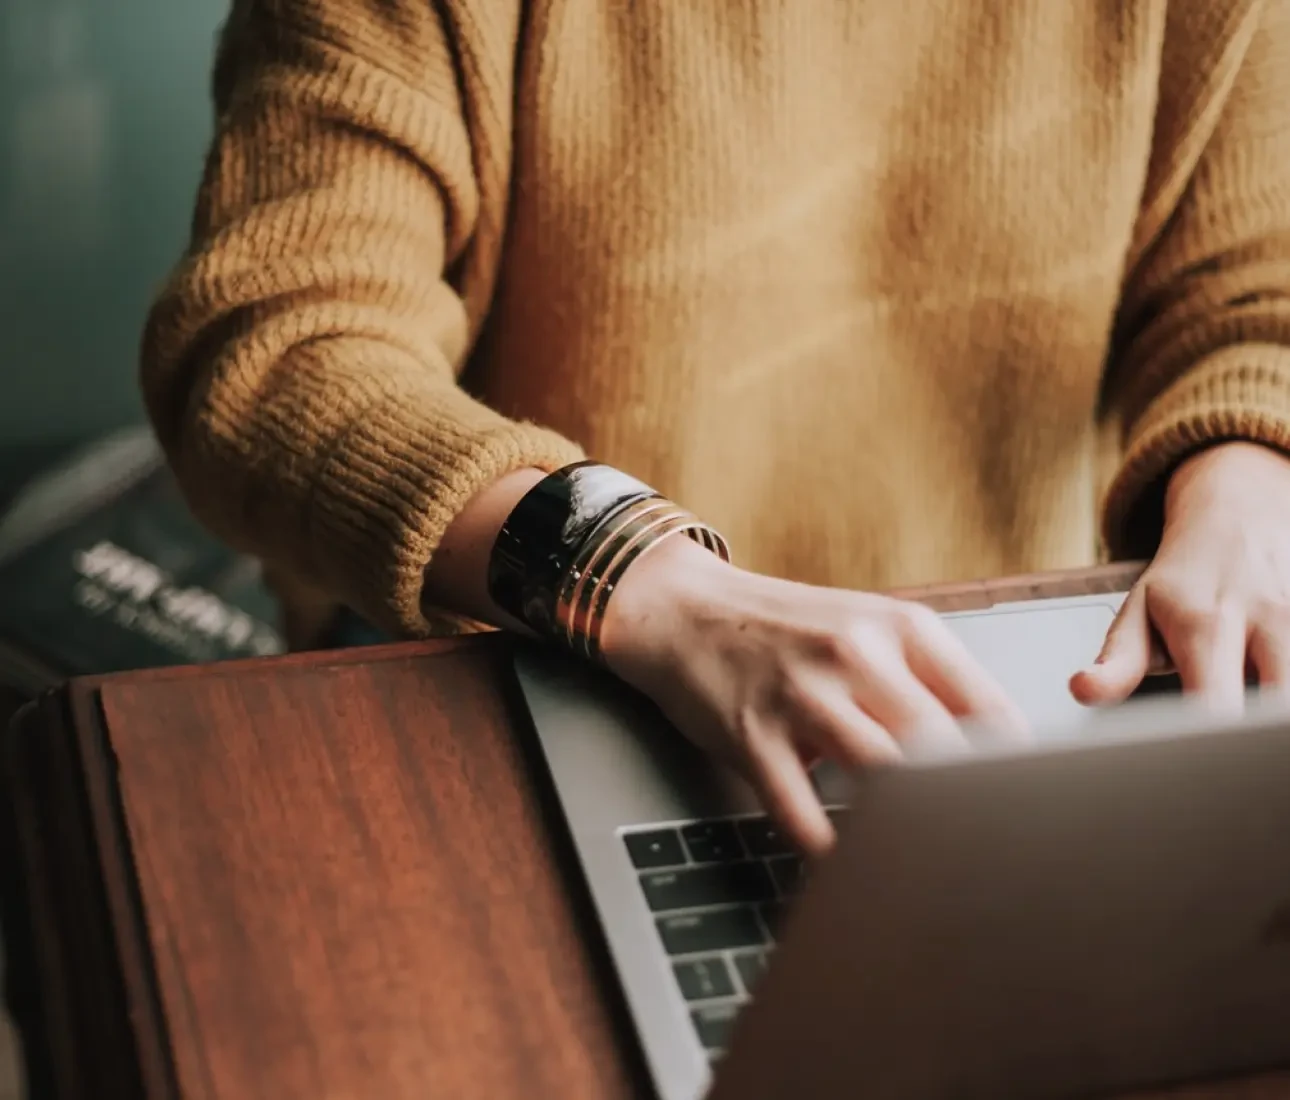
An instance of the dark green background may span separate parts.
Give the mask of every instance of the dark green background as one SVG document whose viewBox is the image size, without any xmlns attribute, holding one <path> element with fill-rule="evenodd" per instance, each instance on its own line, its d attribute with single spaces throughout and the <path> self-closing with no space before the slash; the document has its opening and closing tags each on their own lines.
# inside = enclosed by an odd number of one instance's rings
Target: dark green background
<svg viewBox="0 0 1290 1100">
<path fill-rule="evenodd" d="M 141 419 L 135 376 L 139 332 L 150 298 L 182 247 L 211 122 L 209 75 L 216 33 L 229 0 L 0 0 L 0 371 L 0 462 Z"/>
</svg>

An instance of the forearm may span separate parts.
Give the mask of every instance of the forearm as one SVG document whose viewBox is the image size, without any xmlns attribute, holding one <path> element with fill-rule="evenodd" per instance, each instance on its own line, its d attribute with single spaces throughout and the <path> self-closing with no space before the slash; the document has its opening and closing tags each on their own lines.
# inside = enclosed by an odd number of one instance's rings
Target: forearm
<svg viewBox="0 0 1290 1100">
<path fill-rule="evenodd" d="M 432 604 L 490 625 L 526 632 L 528 628 L 498 607 L 489 595 L 487 579 L 489 561 L 499 533 L 506 519 L 520 501 L 545 475 L 541 470 L 530 468 L 508 473 L 473 496 L 448 527 L 426 571 L 423 603 Z"/>
<path fill-rule="evenodd" d="M 497 606 L 490 593 L 487 579 L 492 552 L 503 524 L 522 498 L 547 475 L 539 469 L 523 469 L 506 475 L 475 495 L 448 528 L 426 572 L 424 602 L 493 626 L 528 634 L 531 629 Z M 640 560 L 623 577 L 606 614 L 603 640 L 607 655 L 615 648 L 622 634 L 636 632 L 651 616 L 660 596 L 669 599 L 680 594 L 687 576 L 715 562 L 713 555 L 688 538 L 670 538 L 666 544 Z"/>
<path fill-rule="evenodd" d="M 513 610 L 500 606 L 490 588 L 490 575 L 501 530 L 526 496 L 547 476 L 542 470 L 531 468 L 508 473 L 475 494 L 451 523 L 426 570 L 423 602 L 477 621 L 532 636 L 535 626 L 520 620 Z M 678 604 L 701 604 L 713 597 L 713 583 L 732 569 L 718 555 L 678 530 L 661 537 L 617 577 L 604 607 L 599 645 L 604 659 L 613 667 L 616 653 L 651 633 L 656 615 Z M 590 512 L 584 540 L 569 549 L 575 557 L 585 552 L 603 565 L 618 556 L 595 549 L 605 547 L 622 527 L 627 513 L 606 500 L 602 517 Z M 542 562 L 552 551 L 523 519 L 518 522 L 519 546 L 534 555 L 532 566 Z M 674 508 L 669 502 L 661 502 L 664 510 Z M 621 476 L 606 470 L 612 479 Z"/>
<path fill-rule="evenodd" d="M 1103 388 L 1103 411 L 1122 437 L 1123 464 L 1106 493 L 1105 540 L 1115 556 L 1136 557 L 1152 554 L 1159 536 L 1166 478 L 1188 457 L 1214 444 L 1239 438 L 1285 450 L 1290 444 L 1290 131 L 1284 106 L 1290 93 L 1290 8 L 1269 4 L 1249 8 L 1247 28 L 1228 45 L 1227 62 L 1236 70 L 1233 81 L 1192 82 L 1215 98 L 1191 109 L 1175 88 L 1161 103 L 1162 134 L 1178 128 L 1184 118 L 1191 134 L 1186 144 L 1161 151 L 1159 163 L 1173 166 L 1144 196 L 1144 211 L 1157 220 L 1144 251 L 1130 256 L 1113 347 Z M 1163 198 L 1176 191 L 1178 198 L 1171 206 Z"/>
</svg>

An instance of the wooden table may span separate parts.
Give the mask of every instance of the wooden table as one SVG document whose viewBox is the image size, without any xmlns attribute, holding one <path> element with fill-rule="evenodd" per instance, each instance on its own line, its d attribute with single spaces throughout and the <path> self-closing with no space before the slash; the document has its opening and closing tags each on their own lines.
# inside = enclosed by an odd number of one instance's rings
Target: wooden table
<svg viewBox="0 0 1290 1100">
<path fill-rule="evenodd" d="M 11 763 L 27 781 L 21 793 L 42 968 L 61 1095 L 213 1100 L 465 1097 L 610 1100 L 649 1093 L 640 1057 L 511 682 L 505 639 L 490 637 L 312 655 L 194 670 L 166 670 L 80 682 L 26 714 L 11 745 Z M 920 593 L 941 608 L 980 606 L 994 599 L 1118 589 L 1128 574 L 1122 569 Z M 1290 1075 L 1174 1094 L 1266 1100 L 1290 1095 Z"/>
</svg>

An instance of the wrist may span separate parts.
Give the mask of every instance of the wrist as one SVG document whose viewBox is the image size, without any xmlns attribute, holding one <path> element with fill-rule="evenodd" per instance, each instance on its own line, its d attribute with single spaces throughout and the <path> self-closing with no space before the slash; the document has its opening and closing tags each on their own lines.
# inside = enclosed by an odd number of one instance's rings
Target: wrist
<svg viewBox="0 0 1290 1100">
<path fill-rule="evenodd" d="M 629 681 L 635 681 L 635 670 L 645 663 L 653 665 L 666 661 L 673 641 L 682 631 L 685 624 L 713 603 L 715 593 L 740 573 L 739 569 L 681 533 L 668 536 L 626 571 L 605 611 L 601 637 L 601 653 L 609 669 Z"/>
<path fill-rule="evenodd" d="M 440 607 L 492 625 L 514 630 L 525 628 L 515 617 L 496 605 L 488 592 L 487 577 L 488 563 L 499 533 L 507 517 L 522 498 L 547 476 L 539 469 L 524 468 L 505 475 L 476 494 L 449 526 L 425 571 L 422 600 L 425 608 Z"/>
<path fill-rule="evenodd" d="M 730 557 L 721 534 L 643 483 L 604 464 L 582 460 L 543 478 L 516 503 L 500 528 L 489 558 L 487 587 L 494 606 L 538 635 L 593 661 L 608 662 L 603 637 L 607 617 L 632 625 L 632 630 L 618 629 L 620 643 L 656 618 L 653 599 L 659 591 L 667 597 L 661 606 L 672 606 L 682 590 L 671 585 L 692 576 L 693 568 L 663 568 L 664 564 L 687 552 L 676 548 L 682 541 L 706 562 Z M 667 585 L 645 583 L 652 577 L 668 581 Z M 619 591 L 630 576 L 625 599 Z"/>
<path fill-rule="evenodd" d="M 1267 475 L 1274 474 L 1278 483 L 1290 470 L 1290 459 L 1281 451 L 1258 442 L 1234 440 L 1211 445 L 1187 458 L 1177 466 L 1169 477 L 1165 492 L 1164 515 L 1166 521 L 1193 500 L 1219 503 L 1233 496 L 1243 496 L 1245 490 L 1253 485 L 1266 485 Z"/>
</svg>

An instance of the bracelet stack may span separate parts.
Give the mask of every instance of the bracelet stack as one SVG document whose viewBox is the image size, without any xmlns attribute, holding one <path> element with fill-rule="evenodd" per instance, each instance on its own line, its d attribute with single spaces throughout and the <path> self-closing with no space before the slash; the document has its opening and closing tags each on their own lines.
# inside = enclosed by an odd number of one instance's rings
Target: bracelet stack
<svg viewBox="0 0 1290 1100">
<path fill-rule="evenodd" d="M 490 594 L 497 606 L 541 635 L 592 661 L 601 660 L 600 632 L 612 595 L 632 563 L 670 536 L 681 533 L 728 562 L 729 546 L 716 530 L 637 480 L 599 463 L 579 462 L 546 477 L 520 501 L 503 526 L 490 559 L 488 582 Z"/>
</svg>

